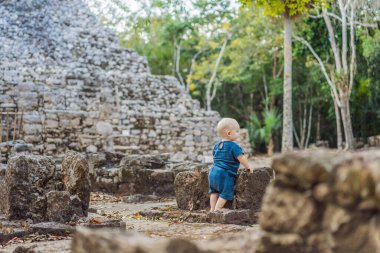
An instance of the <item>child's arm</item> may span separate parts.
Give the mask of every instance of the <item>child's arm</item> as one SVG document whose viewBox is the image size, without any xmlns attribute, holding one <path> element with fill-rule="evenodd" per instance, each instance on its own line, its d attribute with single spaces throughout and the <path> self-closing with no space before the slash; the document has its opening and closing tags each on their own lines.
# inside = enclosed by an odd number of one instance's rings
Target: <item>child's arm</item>
<svg viewBox="0 0 380 253">
<path fill-rule="evenodd" d="M 237 158 L 242 165 L 247 169 L 251 172 L 249 173 L 253 173 L 253 168 L 254 170 L 253 166 L 250 165 L 248 159 L 243 155 L 239 155 L 241 156 L 237 156 L 239 157 Z"/>
</svg>

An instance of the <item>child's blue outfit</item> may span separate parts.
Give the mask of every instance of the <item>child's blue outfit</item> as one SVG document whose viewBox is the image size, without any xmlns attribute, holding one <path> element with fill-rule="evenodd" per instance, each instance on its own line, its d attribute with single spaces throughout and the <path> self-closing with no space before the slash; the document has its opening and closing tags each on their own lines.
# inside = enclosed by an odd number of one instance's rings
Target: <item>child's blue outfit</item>
<svg viewBox="0 0 380 253">
<path fill-rule="evenodd" d="M 228 200 L 233 200 L 235 187 L 235 181 L 240 163 L 237 158 L 244 153 L 242 149 L 239 145 L 232 141 L 220 141 L 215 144 L 213 151 L 213 157 L 214 161 L 213 165 L 210 169 L 209 178 L 209 193 L 218 193 L 221 198 Z"/>
</svg>

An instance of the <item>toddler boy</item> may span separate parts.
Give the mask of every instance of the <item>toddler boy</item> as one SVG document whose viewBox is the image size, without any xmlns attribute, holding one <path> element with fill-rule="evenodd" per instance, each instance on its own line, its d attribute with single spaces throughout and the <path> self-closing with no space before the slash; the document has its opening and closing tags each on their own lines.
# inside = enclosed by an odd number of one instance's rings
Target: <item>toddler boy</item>
<svg viewBox="0 0 380 253">
<path fill-rule="evenodd" d="M 209 187 L 211 212 L 221 210 L 228 200 L 233 200 L 234 195 L 235 181 L 240 163 L 245 167 L 250 170 L 251 174 L 253 172 L 253 168 L 249 163 L 243 152 L 242 148 L 237 144 L 234 141 L 238 139 L 240 135 L 239 133 L 240 127 L 237 121 L 231 118 L 224 118 L 217 124 L 217 130 L 218 134 L 222 139 L 216 143 L 213 149 L 213 165 L 210 170 L 209 177 Z"/>
</svg>

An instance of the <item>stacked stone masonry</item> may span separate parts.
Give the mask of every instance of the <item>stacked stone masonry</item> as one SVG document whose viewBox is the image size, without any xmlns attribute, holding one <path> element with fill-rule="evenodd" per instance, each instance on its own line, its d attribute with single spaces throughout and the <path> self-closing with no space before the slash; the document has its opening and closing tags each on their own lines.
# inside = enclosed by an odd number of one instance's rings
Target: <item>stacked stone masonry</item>
<svg viewBox="0 0 380 253">
<path fill-rule="evenodd" d="M 151 75 L 146 59 L 132 50 L 119 47 L 116 35 L 102 27 L 83 1 L 79 0 L 39 0 L 29 1 L 5 0 L 0 5 L 0 49 L 0 110 L 5 111 L 10 110 L 23 111 L 24 115 L 21 133 L 18 137 L 33 145 L 33 153 L 61 156 L 69 149 L 83 152 L 94 153 L 98 151 L 115 151 L 129 154 L 162 153 L 168 152 L 178 159 L 184 160 L 203 161 L 205 156 L 210 155 L 212 144 L 217 139 L 214 129 L 220 117 L 218 112 L 201 110 L 199 102 L 192 99 L 181 87 L 175 77 Z M 1 121 L 4 127 L 0 135 L 5 142 L 5 115 Z M 247 153 L 251 152 L 246 141 L 242 143 Z"/>
<path fill-rule="evenodd" d="M 256 251 L 258 253 L 278 253 L 282 252 L 293 253 L 357 253 L 380 252 L 380 193 L 379 189 L 380 177 L 380 152 L 346 153 L 335 153 L 323 151 L 313 152 L 314 153 L 305 152 L 282 155 L 273 161 L 273 168 L 276 172 L 276 180 L 270 185 L 264 198 L 260 220 L 261 227 L 264 231 Z"/>
</svg>

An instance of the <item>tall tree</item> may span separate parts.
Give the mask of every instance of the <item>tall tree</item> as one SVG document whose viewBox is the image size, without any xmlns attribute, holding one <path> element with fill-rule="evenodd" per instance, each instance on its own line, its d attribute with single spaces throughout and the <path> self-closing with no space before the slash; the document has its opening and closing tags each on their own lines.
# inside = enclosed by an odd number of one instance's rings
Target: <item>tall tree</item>
<svg viewBox="0 0 380 253">
<path fill-rule="evenodd" d="M 324 2 L 323 0 L 301 0 L 296 2 L 289 0 L 240 0 L 245 4 L 256 4 L 257 7 L 263 8 L 266 15 L 274 17 L 282 17 L 284 25 L 284 74 L 283 97 L 283 118 L 282 141 L 282 151 L 289 151 L 293 149 L 293 127 L 292 104 L 292 32 L 294 19 L 311 8 L 315 5 Z"/>
</svg>

